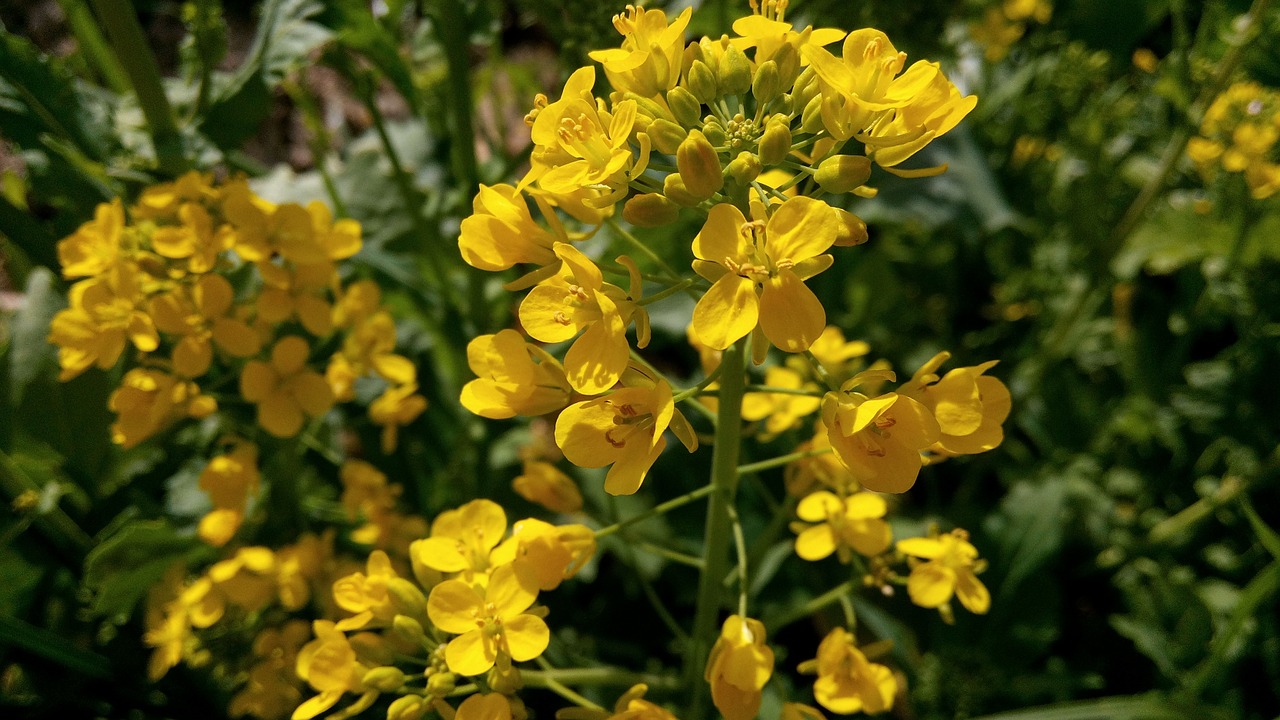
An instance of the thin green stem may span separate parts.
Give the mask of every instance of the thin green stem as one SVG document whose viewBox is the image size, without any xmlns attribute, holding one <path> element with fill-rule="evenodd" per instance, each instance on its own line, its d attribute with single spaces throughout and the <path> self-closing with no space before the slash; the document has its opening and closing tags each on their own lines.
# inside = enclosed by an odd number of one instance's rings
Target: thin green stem
<svg viewBox="0 0 1280 720">
<path fill-rule="evenodd" d="M 624 529 L 619 529 L 619 534 L 622 541 L 621 546 L 621 551 L 626 556 L 625 560 L 631 567 L 642 592 L 659 618 L 680 644 L 688 641 L 687 635 L 649 581 L 641 570 L 635 556 L 636 547 L 631 538 Z M 609 496 L 608 501 L 610 511 L 613 518 L 617 518 L 617 502 L 613 496 Z"/>
<path fill-rule="evenodd" d="M 749 393 L 764 393 L 814 397 L 821 397 L 825 395 L 826 391 L 820 390 L 814 390 L 803 388 L 788 388 L 754 384 L 745 386 L 745 391 Z"/>
<path fill-rule="evenodd" d="M 176 174 L 186 169 L 188 165 L 182 153 L 181 143 L 171 106 L 164 91 L 158 67 L 130 0 L 92 0 L 92 4 L 116 56 L 127 75 L 136 95 L 153 141 L 159 167 L 167 172 Z"/>
<path fill-rule="evenodd" d="M 675 284 L 670 286 L 663 290 L 652 295 L 644 297 L 636 301 L 636 305 L 645 306 L 657 302 L 676 293 L 682 292 L 690 288 L 694 285 L 695 281 L 689 277 Z"/>
<path fill-rule="evenodd" d="M 87 60 L 88 66 L 102 78 L 108 87 L 117 94 L 124 94 L 130 91 L 130 82 L 127 74 L 105 40 L 91 12 L 83 0 L 57 0 L 82 52 Z"/>
<path fill-rule="evenodd" d="M 679 680 L 673 676 L 631 672 L 615 668 L 601 667 L 591 668 L 564 668 L 536 670 L 521 670 L 521 676 L 526 686 L 535 687 L 542 687 L 547 680 L 554 680 L 560 683 L 572 685 L 602 685 L 629 686 L 642 683 L 656 689 L 660 688 L 669 689 L 678 686 Z"/>
<path fill-rule="evenodd" d="M 718 365 L 715 369 L 696 385 L 681 391 L 673 396 L 673 402 L 679 402 L 698 395 L 718 379 L 722 366 Z"/>
<path fill-rule="evenodd" d="M 329 137 L 318 107 L 310 93 L 301 84 L 294 82 L 285 82 L 284 87 L 289 96 L 302 111 L 304 121 L 309 131 L 308 145 L 311 152 L 313 163 L 320 175 L 335 212 L 340 217 L 351 217 L 339 194 L 326 160 L 330 146 Z"/>
<path fill-rule="evenodd" d="M 747 617 L 749 583 L 748 570 L 748 555 L 744 535 L 736 509 L 729 507 L 729 514 L 732 527 L 737 563 L 738 605 L 738 613 L 743 619 Z"/>
<path fill-rule="evenodd" d="M 832 448 L 827 447 L 810 450 L 798 451 L 770 459 L 738 466 L 738 474 L 743 475 L 760 472 L 777 467 L 786 465 L 792 462 L 803 459 L 827 454 L 832 452 Z"/>
<path fill-rule="evenodd" d="M 663 547 L 651 542 L 645 541 L 635 541 L 635 548 L 676 563 L 695 568 L 701 570 L 703 566 L 700 558 Z"/>
<path fill-rule="evenodd" d="M 740 340 L 724 351 L 721 361 L 722 370 L 716 434 L 711 470 L 713 491 L 708 506 L 703 556 L 704 570 L 700 577 L 691 641 L 685 655 L 683 682 L 692 695 L 692 717 L 699 718 L 705 714 L 707 689 L 699 682 L 716 630 L 716 620 L 722 605 L 723 579 L 727 573 L 732 529 L 731 512 L 738 481 L 737 469 L 741 442 L 741 408 L 745 385 L 745 340 Z"/>
<path fill-rule="evenodd" d="M 655 263 L 660 270 L 668 276 L 670 282 L 679 283 L 684 279 L 665 260 L 646 244 L 627 231 L 613 218 L 609 218 L 606 222 L 612 231 L 643 255 Z M 695 299 L 700 298 L 698 294 L 690 287 L 685 290 Z"/>
<path fill-rule="evenodd" d="M 602 707 L 567 687 L 551 675 L 544 675 L 542 679 L 543 687 L 580 706 L 595 710 L 603 710 Z M 535 661 L 546 671 L 554 671 L 554 668 L 540 655 Z"/>
<path fill-rule="evenodd" d="M 776 633 L 779 629 L 811 615 L 819 610 L 839 601 L 855 589 L 854 581 L 849 580 L 799 606 L 771 619 L 766 624 L 770 631 Z"/>
<path fill-rule="evenodd" d="M 625 529 L 633 525 L 655 517 L 659 516 L 697 500 L 712 493 L 716 489 L 712 483 L 655 506 L 649 510 L 603 528 L 594 533 L 597 540 Z"/>
</svg>

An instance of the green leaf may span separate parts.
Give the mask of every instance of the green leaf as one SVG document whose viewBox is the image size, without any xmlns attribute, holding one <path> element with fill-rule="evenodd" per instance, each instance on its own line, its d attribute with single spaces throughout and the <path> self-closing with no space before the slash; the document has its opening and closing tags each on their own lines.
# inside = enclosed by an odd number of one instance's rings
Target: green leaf
<svg viewBox="0 0 1280 720">
<path fill-rule="evenodd" d="M 223 149 L 234 149 L 255 132 L 270 112 L 270 89 L 280 83 L 290 70 L 305 63 L 309 54 L 332 37 L 332 31 L 310 20 L 323 10 L 323 4 L 314 0 L 269 0 L 264 5 L 258 23 L 258 30 L 245 61 L 232 77 L 223 77 L 201 124 L 201 131 Z"/>
<path fill-rule="evenodd" d="M 338 42 L 366 57 L 382 72 L 415 111 L 421 105 L 421 100 L 413 79 L 413 73 L 402 57 L 396 40 L 389 31 L 375 19 L 367 3 L 360 0 L 341 0 L 329 6 L 324 19 L 326 24 L 338 31 Z"/>
<path fill-rule="evenodd" d="M 92 550 L 85 561 L 84 585 L 93 592 L 92 611 L 105 616 L 126 615 L 171 566 L 199 544 L 194 538 L 179 536 L 175 530 L 162 520 L 132 522 L 122 527 Z"/>
<path fill-rule="evenodd" d="M 34 654 L 57 663 L 67 669 L 86 676 L 100 678 L 109 676 L 111 672 L 111 663 L 109 659 L 101 655 L 82 649 L 55 632 L 29 624 L 19 619 L 0 615 L 0 643 L 20 647 Z"/>
<path fill-rule="evenodd" d="M 42 144 L 41 136 L 48 134 L 68 141 L 87 156 L 100 160 L 106 156 L 109 145 L 104 125 L 89 117 L 88 109 L 93 105 L 77 90 L 73 76 L 60 60 L 42 54 L 34 44 L 22 37 L 8 33 L 0 33 L 0 125 L 10 139 L 22 147 L 33 148 Z"/>
<path fill-rule="evenodd" d="M 1190 716 L 1170 703 L 1156 696 L 1137 696 L 1133 697 L 1115 697 L 1059 704 L 982 716 L 973 720 L 1182 720 Z"/>
<path fill-rule="evenodd" d="M 15 407 L 20 404 L 24 393 L 33 380 L 50 368 L 56 356 L 55 348 L 46 340 L 51 320 L 58 310 L 66 307 L 66 300 L 53 273 L 45 268 L 36 268 L 31 274 L 27 284 L 24 303 L 13 321 L 10 366 L 11 402 Z"/>
</svg>

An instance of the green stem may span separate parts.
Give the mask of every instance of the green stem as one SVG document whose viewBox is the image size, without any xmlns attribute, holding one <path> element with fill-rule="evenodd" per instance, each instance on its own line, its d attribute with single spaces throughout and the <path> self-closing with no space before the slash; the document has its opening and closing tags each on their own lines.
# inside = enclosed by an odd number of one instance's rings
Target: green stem
<svg viewBox="0 0 1280 720">
<path fill-rule="evenodd" d="M 702 570 L 702 562 L 700 558 L 663 547 L 648 541 L 635 541 L 635 548 L 676 563 L 696 568 Z"/>
<path fill-rule="evenodd" d="M 745 385 L 744 391 L 750 393 L 763 393 L 800 396 L 815 397 L 823 397 L 827 391 L 801 388 L 794 388 L 778 387 L 763 385 L 753 385 Z"/>
<path fill-rule="evenodd" d="M 581 707 L 597 710 L 603 710 L 602 707 L 567 687 L 553 676 L 544 675 L 542 679 L 545 688 L 550 690 Z M 536 661 L 546 671 L 555 671 L 543 657 L 538 657 Z"/>
<path fill-rule="evenodd" d="M 739 518 L 735 509 L 731 506 L 729 510 L 737 562 L 737 579 L 739 593 L 738 612 L 739 616 L 746 618 L 747 614 L 749 584 L 748 567 L 748 556 L 745 539 Z"/>
<path fill-rule="evenodd" d="M 673 396 L 673 402 L 680 402 L 699 394 L 717 380 L 720 374 L 721 366 L 717 365 L 704 379 L 694 386 L 681 391 Z"/>
<path fill-rule="evenodd" d="M 339 194 L 326 160 L 330 146 L 329 135 L 314 99 L 308 91 L 300 83 L 285 82 L 283 86 L 286 92 L 303 113 L 303 118 L 310 134 L 308 141 L 313 163 L 320 175 L 335 212 L 340 217 L 351 217 Z"/>
<path fill-rule="evenodd" d="M 771 633 L 775 633 L 780 629 L 792 623 L 809 616 L 849 595 L 855 588 L 854 582 L 849 580 L 799 606 L 771 619 L 766 624 Z"/>
<path fill-rule="evenodd" d="M 722 603 L 724 589 L 723 580 L 728 571 L 731 536 L 731 512 L 738 481 L 737 467 L 740 453 L 742 421 L 741 410 L 745 384 L 745 338 L 724 351 L 721 361 L 722 370 L 717 425 L 711 472 L 714 490 L 711 494 L 707 515 L 703 557 L 704 569 L 700 577 L 691 641 L 685 655 L 683 678 L 685 686 L 692 694 L 692 718 L 704 717 L 708 689 L 699 681 L 716 632 L 716 623 Z"/>
<path fill-rule="evenodd" d="M 715 486 L 710 484 L 660 504 L 646 511 L 596 531 L 595 536 L 597 540 L 625 529 L 633 525 L 663 514 L 710 494 L 715 490 Z"/>
<path fill-rule="evenodd" d="M 569 668 L 534 670 L 521 669 L 521 677 L 525 685 L 531 687 L 544 687 L 547 680 L 553 680 L 559 683 L 575 685 L 604 685 L 627 686 L 642 683 L 654 688 L 672 688 L 678 685 L 676 677 L 644 673 L 635 673 L 619 669 L 606 668 Z"/>
<path fill-rule="evenodd" d="M 799 451 L 770 459 L 739 466 L 737 470 L 739 476 L 759 472 L 788 464 L 797 460 L 832 453 L 832 448 L 827 447 L 811 450 Z"/>
<path fill-rule="evenodd" d="M 164 91 L 156 62 L 131 2 L 127 0 L 92 0 L 92 4 L 119 61 L 132 85 L 152 137 L 159 167 L 166 172 L 177 174 L 186 169 L 188 165 L 182 153 L 180 139 L 172 110 Z"/>
<path fill-rule="evenodd" d="M 668 276 L 669 282 L 676 283 L 682 282 L 682 277 L 666 261 L 651 248 L 642 241 L 627 231 L 612 217 L 606 221 L 611 230 L 643 255 L 655 263 L 658 268 Z M 701 295 L 688 286 L 685 291 L 697 300 Z"/>
<path fill-rule="evenodd" d="M 693 279 L 687 278 L 652 295 L 644 297 L 636 301 L 636 305 L 645 306 L 654 303 L 679 292 L 682 292 L 690 288 L 695 282 Z"/>
</svg>

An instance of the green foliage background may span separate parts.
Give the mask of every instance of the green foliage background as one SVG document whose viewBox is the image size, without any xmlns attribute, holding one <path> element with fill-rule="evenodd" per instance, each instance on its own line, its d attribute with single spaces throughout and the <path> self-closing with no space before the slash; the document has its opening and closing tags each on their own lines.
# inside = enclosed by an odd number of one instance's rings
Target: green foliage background
<svg viewBox="0 0 1280 720">
<path fill-rule="evenodd" d="M 1000 450 L 927 470 L 895 515 L 902 529 L 918 530 L 937 518 L 970 529 L 990 565 L 993 612 L 945 626 L 933 613 L 866 600 L 857 609 L 870 633 L 895 640 L 892 662 L 906 674 L 911 701 L 894 712 L 900 718 L 1274 718 L 1280 711 L 1280 491 L 1280 390 L 1280 204 L 1249 200 L 1237 177 L 1205 187 L 1181 152 L 1208 100 L 1240 75 L 1280 85 L 1280 13 L 1268 3 L 1227 0 L 1064 0 L 999 63 L 986 64 L 963 30 L 985 3 L 798 0 L 791 15 L 827 27 L 879 26 L 912 58 L 938 59 L 980 105 L 959 129 L 931 146 L 921 164 L 950 164 L 941 177 L 908 183 L 877 176 L 881 195 L 856 209 L 871 226 L 871 241 L 813 283 L 833 322 L 903 369 L 949 348 L 963 365 L 995 357 L 1015 403 Z M 0 712 L 9 716 L 218 717 L 226 701 L 207 677 L 180 669 L 150 687 L 134 604 L 172 559 L 204 552 L 161 517 L 181 506 L 187 458 L 151 447 L 123 452 L 109 444 L 106 395 L 117 379 L 96 371 L 60 385 L 46 328 L 66 299 L 53 246 L 104 201 L 193 167 L 248 173 L 262 195 L 277 201 L 320 198 L 363 223 L 366 244 L 354 272 L 378 279 L 405 321 L 402 340 L 416 361 L 432 410 L 406 431 L 400 451 L 378 460 L 426 516 L 475 495 L 508 499 L 524 432 L 514 424 L 479 421 L 457 406 L 467 339 L 512 323 L 513 297 L 456 257 L 456 234 L 477 184 L 507 181 L 528 154 L 521 117 L 537 91 L 549 91 L 592 50 L 617 43 L 608 18 L 622 8 L 592 0 L 386 1 L 376 17 L 366 2 L 275 0 L 249 4 L 137 2 L 145 27 L 182 29 L 152 47 L 121 45 L 80 0 L 59 0 L 74 49 L 56 54 L 29 35 L 23 10 L 5 11 L 0 39 L 0 230 L 7 311 L 0 318 L 0 483 L 6 503 L 28 489 L 40 493 L 36 510 L 0 514 Z M 605 658 L 635 668 L 674 657 L 636 582 L 568 585 L 551 600 L 553 617 L 626 618 L 625 626 L 576 638 Z M 764 623 L 807 601 L 814 573 L 834 587 L 843 568 L 778 562 L 788 551 L 786 537 L 760 525 L 764 502 L 747 535 L 777 540 L 756 548 Z M 610 504 L 591 475 L 581 476 L 589 503 L 603 516 L 634 511 L 704 484 L 706 458 L 660 460 L 645 494 Z M 686 309 L 654 317 L 656 362 L 680 377 L 696 364 L 683 339 Z M 701 511 L 687 509 L 635 532 L 672 548 L 697 548 Z M 688 602 L 694 571 L 647 558 L 638 568 L 662 596 Z M 777 635 L 780 668 L 807 658 L 820 635 L 820 622 L 794 624 Z M 148 57 L 160 57 L 169 126 L 132 90 Z M 691 32 L 719 35 L 746 4 L 707 0 Z M 693 220 L 652 241 L 676 265 L 686 262 Z M 747 462 L 788 453 L 800 438 L 794 434 L 748 450 Z M 1142 47 L 1162 58 L 1153 75 L 1135 68 L 1129 56 Z M 620 542 L 605 545 L 603 563 L 634 562 Z M 197 449 L 210 441 L 192 430 L 168 447 Z M 1054 149 L 1037 157 L 1014 151 L 1027 137 Z M 760 477 L 770 497 L 781 497 L 780 470 Z"/>
</svg>

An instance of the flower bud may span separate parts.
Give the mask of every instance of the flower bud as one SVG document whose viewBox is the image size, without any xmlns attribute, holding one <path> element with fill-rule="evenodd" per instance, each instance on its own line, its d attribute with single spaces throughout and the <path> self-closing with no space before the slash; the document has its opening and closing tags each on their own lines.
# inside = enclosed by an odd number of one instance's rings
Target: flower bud
<svg viewBox="0 0 1280 720">
<path fill-rule="evenodd" d="M 422 697 L 415 695 L 406 695 L 398 698 L 389 705 L 386 715 L 387 720 L 418 720 L 425 714 L 427 707 Z"/>
<path fill-rule="evenodd" d="M 784 43 L 772 56 L 771 61 L 776 63 L 780 79 L 780 86 L 785 89 L 793 86 L 801 71 L 801 58 L 795 46 L 789 43 Z"/>
<path fill-rule="evenodd" d="M 679 86 L 667 92 L 667 102 L 676 121 L 686 128 L 696 127 L 701 123 L 701 105 L 689 90 Z"/>
<path fill-rule="evenodd" d="M 496 664 L 486 677 L 490 688 L 505 695 L 511 695 L 523 688 L 523 682 L 520 671 L 509 662 Z"/>
<path fill-rule="evenodd" d="M 679 146 L 676 157 L 678 170 L 686 188 L 692 195 L 701 199 L 708 199 L 723 187 L 723 175 L 718 155 L 706 136 L 700 130 L 692 130 L 689 135 Z"/>
<path fill-rule="evenodd" d="M 427 679 L 427 684 L 426 688 L 429 694 L 435 697 L 443 697 L 451 693 L 456 687 L 457 678 L 452 672 L 437 672 L 429 675 Z"/>
<path fill-rule="evenodd" d="M 671 155 L 675 153 L 679 145 L 688 135 L 686 129 L 675 123 L 664 119 L 656 119 L 650 123 L 647 131 L 655 149 L 664 154 Z"/>
<path fill-rule="evenodd" d="M 866 156 L 836 155 L 823 161 L 814 174 L 814 178 L 823 190 L 837 194 L 843 194 L 863 185 L 870 178 L 871 170 L 871 162 Z"/>
<path fill-rule="evenodd" d="M 413 618 L 405 615 L 396 615 L 393 620 L 392 627 L 395 634 L 407 642 L 417 645 L 424 646 L 428 643 L 422 624 Z"/>
<path fill-rule="evenodd" d="M 663 195 L 673 202 L 685 207 L 695 207 L 701 202 L 700 198 L 696 197 L 691 193 L 687 189 L 682 178 L 679 173 L 671 173 L 664 180 Z"/>
<path fill-rule="evenodd" d="M 776 117 L 768 122 L 758 144 L 759 160 L 766 166 L 773 166 L 782 163 L 790 153 L 792 140 L 792 136 L 788 120 L 784 117 Z"/>
<path fill-rule="evenodd" d="M 709 115 L 702 129 L 702 130 L 708 141 L 714 146 L 724 146 L 728 143 L 726 132 L 719 120 Z"/>
<path fill-rule="evenodd" d="M 660 194 L 656 193 L 649 193 L 635 196 L 626 202 L 623 209 L 623 218 L 629 223 L 638 227 L 656 227 L 672 223 L 677 219 L 680 207 L 676 203 Z"/>
<path fill-rule="evenodd" d="M 752 88 L 752 80 L 750 64 L 744 53 L 734 45 L 730 45 L 725 51 L 718 68 L 718 85 L 723 95 L 742 95 Z"/>
<path fill-rule="evenodd" d="M 838 219 L 836 239 L 833 245 L 843 247 L 848 247 L 863 244 L 868 240 L 868 234 L 865 222 L 857 216 L 840 208 L 832 208 Z"/>
<path fill-rule="evenodd" d="M 421 623 L 427 620 L 427 602 L 426 598 L 416 584 L 406 579 L 397 577 L 389 579 L 386 586 L 391 603 L 397 614 L 412 617 Z"/>
<path fill-rule="evenodd" d="M 373 668 L 364 674 L 362 681 L 364 685 L 380 692 L 389 693 L 399 690 L 405 683 L 406 678 L 403 672 L 397 668 L 387 666 Z"/>
<path fill-rule="evenodd" d="M 726 169 L 727 174 L 739 183 L 744 185 L 756 179 L 762 171 L 761 161 L 754 153 L 743 151 L 732 161 L 728 165 Z"/>
<path fill-rule="evenodd" d="M 634 100 L 637 106 L 637 118 L 647 118 L 651 120 L 660 119 L 671 119 L 670 113 L 660 104 L 649 98 L 642 97 L 633 93 L 627 93 L 625 99 Z"/>
<path fill-rule="evenodd" d="M 688 73 L 686 84 L 694 98 L 703 104 L 709 104 L 718 98 L 716 77 L 706 63 L 699 60 L 693 63 Z"/>
<path fill-rule="evenodd" d="M 767 105 L 777 97 L 781 89 L 781 83 L 777 65 L 772 59 L 759 65 L 752 83 L 751 91 L 758 104 L 762 106 Z"/>
<path fill-rule="evenodd" d="M 812 97 L 804 107 L 801 117 L 800 130 L 804 133 L 815 134 L 824 129 L 824 123 L 821 112 L 822 100 L 822 94 L 817 94 Z"/>
</svg>

